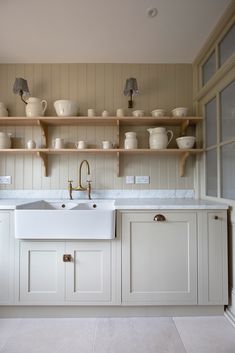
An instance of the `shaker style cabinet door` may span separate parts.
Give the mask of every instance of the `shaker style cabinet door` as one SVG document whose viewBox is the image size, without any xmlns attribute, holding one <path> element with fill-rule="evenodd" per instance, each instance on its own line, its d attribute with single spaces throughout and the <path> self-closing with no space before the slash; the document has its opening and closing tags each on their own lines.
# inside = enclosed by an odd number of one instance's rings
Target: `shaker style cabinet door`
<svg viewBox="0 0 235 353">
<path fill-rule="evenodd" d="M 150 305 L 186 305 L 197 304 L 197 243 L 196 220 L 196 213 L 190 212 L 157 212 L 123 212 L 121 224 L 122 230 L 122 300 L 123 304 Z"/>
<path fill-rule="evenodd" d="M 199 259 L 199 272 L 198 276 L 199 280 L 199 304 L 206 305 L 217 305 L 222 304 L 224 305 L 228 303 L 228 267 L 227 256 L 228 258 L 227 249 L 227 212 L 218 210 L 205 212 L 203 213 L 201 222 L 199 222 L 199 247 L 198 251 Z"/>
<path fill-rule="evenodd" d="M 13 278 L 13 240 L 11 234 L 11 229 L 10 224 L 11 220 L 10 213 L 6 212 L 0 212 L 0 304 L 4 305 L 10 303 L 13 297 L 13 282 L 12 284 Z"/>
<path fill-rule="evenodd" d="M 67 301 L 74 302 L 88 303 L 111 302 L 111 241 L 79 241 L 77 242 L 67 242 L 66 249 L 66 253 L 71 256 L 66 266 L 66 297 Z"/>
<path fill-rule="evenodd" d="M 60 301 L 64 301 L 64 296 L 65 266 L 63 261 L 63 257 L 65 245 L 63 242 L 20 241 L 20 289 L 19 298 L 20 302 L 24 302 L 53 303 Z"/>
</svg>

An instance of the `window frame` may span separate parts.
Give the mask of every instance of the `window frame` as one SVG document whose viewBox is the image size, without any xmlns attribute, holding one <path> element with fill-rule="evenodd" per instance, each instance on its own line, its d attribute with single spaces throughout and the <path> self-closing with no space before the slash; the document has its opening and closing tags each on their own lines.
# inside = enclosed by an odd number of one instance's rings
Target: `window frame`
<svg viewBox="0 0 235 353">
<path fill-rule="evenodd" d="M 231 203 L 235 203 L 235 199 L 228 199 L 222 197 L 222 189 L 221 180 L 222 182 L 221 173 L 221 146 L 228 145 L 235 142 L 235 136 L 232 138 L 225 141 L 221 142 L 221 128 L 222 124 L 221 109 L 221 92 L 232 83 L 235 82 L 235 76 L 232 76 L 228 82 L 226 82 L 220 87 L 216 90 L 212 90 L 208 96 L 207 96 L 201 101 L 204 120 L 203 127 L 203 147 L 205 152 L 203 158 L 203 164 L 202 162 L 203 168 L 203 197 L 209 200 L 219 200 Z M 206 156 L 206 152 L 216 149 L 217 165 L 217 196 L 211 196 L 207 195 L 207 179 Z M 216 144 L 206 148 L 206 105 L 214 98 L 216 98 L 216 129 L 217 133 L 216 140 Z"/>
</svg>

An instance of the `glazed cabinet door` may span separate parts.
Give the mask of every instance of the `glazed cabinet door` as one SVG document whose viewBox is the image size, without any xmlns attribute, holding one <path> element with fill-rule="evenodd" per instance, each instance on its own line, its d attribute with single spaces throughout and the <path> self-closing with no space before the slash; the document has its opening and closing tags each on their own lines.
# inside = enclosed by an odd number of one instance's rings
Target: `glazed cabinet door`
<svg viewBox="0 0 235 353">
<path fill-rule="evenodd" d="M 11 212 L 2 211 L 0 214 L 0 305 L 9 304 L 13 299 L 13 275 L 14 249 L 13 240 L 14 242 L 13 236 L 11 233 Z"/>
<path fill-rule="evenodd" d="M 67 301 L 73 301 L 83 303 L 90 303 L 111 302 L 111 241 L 99 241 L 87 241 L 67 242 L 66 249 L 66 253 L 71 256 L 70 261 L 67 262 L 66 267 L 66 297 Z"/>
<path fill-rule="evenodd" d="M 151 305 L 151 304 L 164 305 L 171 305 L 197 304 L 197 243 L 196 220 L 196 213 L 190 212 L 152 212 L 123 212 L 121 224 L 122 230 L 122 302 L 126 304 Z"/>
<path fill-rule="evenodd" d="M 228 304 L 228 269 L 227 256 L 228 258 L 227 249 L 227 212 L 219 210 L 220 211 L 211 211 L 205 212 L 200 216 L 199 229 L 199 277 L 199 304 L 211 305 Z"/>
<path fill-rule="evenodd" d="M 64 250 L 65 246 L 64 242 L 28 241 L 20 241 L 20 289 L 19 298 L 20 302 L 31 302 L 46 303 L 64 301 L 64 296 L 65 268 L 63 260 Z"/>
</svg>

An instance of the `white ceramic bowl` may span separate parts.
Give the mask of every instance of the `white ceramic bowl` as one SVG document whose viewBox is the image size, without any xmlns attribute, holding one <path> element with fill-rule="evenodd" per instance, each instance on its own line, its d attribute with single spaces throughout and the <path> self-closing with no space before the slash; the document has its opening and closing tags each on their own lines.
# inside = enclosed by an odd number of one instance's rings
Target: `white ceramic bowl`
<svg viewBox="0 0 235 353">
<path fill-rule="evenodd" d="M 193 136 L 186 136 L 177 138 L 176 139 L 177 144 L 180 149 L 189 149 L 193 148 L 193 147 L 195 143 L 196 138 Z"/>
<path fill-rule="evenodd" d="M 184 107 L 178 107 L 180 108 L 176 108 L 172 110 L 172 115 L 175 117 L 183 117 L 187 116 L 188 110 L 188 108 Z"/>
<path fill-rule="evenodd" d="M 153 118 L 154 117 L 158 117 L 156 118 L 160 117 L 163 117 L 165 114 L 165 110 L 161 109 L 156 109 L 151 112 Z"/>
<path fill-rule="evenodd" d="M 144 115 L 144 110 L 136 110 L 132 112 L 132 115 L 136 117 L 143 117 Z"/>
<path fill-rule="evenodd" d="M 78 112 L 78 106 L 77 102 L 69 100 L 58 100 L 54 102 L 54 106 L 57 114 L 59 116 L 65 116 L 63 117 L 70 116 L 77 116 Z"/>
</svg>

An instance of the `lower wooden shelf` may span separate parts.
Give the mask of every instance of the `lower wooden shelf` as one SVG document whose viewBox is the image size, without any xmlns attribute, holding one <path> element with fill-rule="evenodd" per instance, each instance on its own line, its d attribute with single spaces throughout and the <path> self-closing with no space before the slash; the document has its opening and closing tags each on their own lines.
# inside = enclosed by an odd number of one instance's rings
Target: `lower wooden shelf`
<svg viewBox="0 0 235 353">
<path fill-rule="evenodd" d="M 0 149 L 0 154 L 34 154 L 41 158 L 43 164 L 44 172 L 44 176 L 48 176 L 48 161 L 47 156 L 50 155 L 57 154 L 61 155 L 70 153 L 77 154 L 84 153 L 111 154 L 115 153 L 117 156 L 117 175 L 120 176 L 119 169 L 119 159 L 120 155 L 129 154 L 154 154 L 158 155 L 160 154 L 171 155 L 169 154 L 179 156 L 180 176 L 184 176 L 185 168 L 186 161 L 191 154 L 195 155 L 204 151 L 203 149 L 150 149 L 146 148 L 142 149 L 93 149 L 54 149 L 50 148 L 32 149 L 23 149 L 16 148 L 12 149 Z"/>
</svg>

